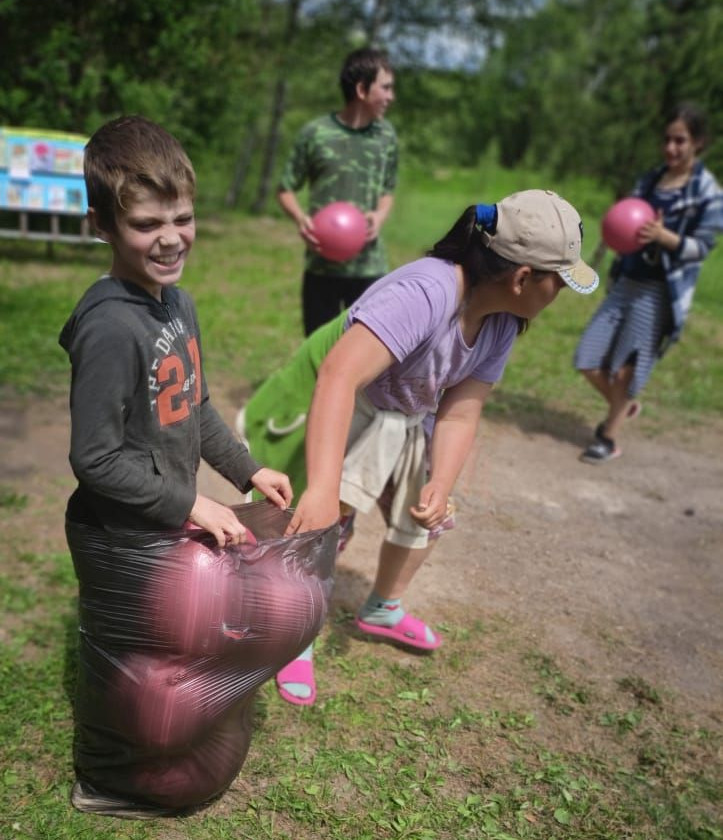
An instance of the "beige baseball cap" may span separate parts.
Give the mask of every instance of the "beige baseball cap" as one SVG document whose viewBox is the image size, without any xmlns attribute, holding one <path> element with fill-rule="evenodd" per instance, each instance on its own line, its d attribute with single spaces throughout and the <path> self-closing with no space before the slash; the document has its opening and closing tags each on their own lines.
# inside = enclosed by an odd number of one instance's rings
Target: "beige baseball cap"
<svg viewBox="0 0 723 840">
<path fill-rule="evenodd" d="M 583 229 L 581 218 L 573 206 L 551 190 L 532 189 L 515 193 L 497 202 L 497 224 L 494 234 L 483 232 L 485 243 L 498 255 L 515 263 L 528 265 L 537 270 L 557 272 L 567 285 L 579 293 L 589 294 L 597 288 L 599 281 L 597 273 L 580 258 Z"/>
</svg>

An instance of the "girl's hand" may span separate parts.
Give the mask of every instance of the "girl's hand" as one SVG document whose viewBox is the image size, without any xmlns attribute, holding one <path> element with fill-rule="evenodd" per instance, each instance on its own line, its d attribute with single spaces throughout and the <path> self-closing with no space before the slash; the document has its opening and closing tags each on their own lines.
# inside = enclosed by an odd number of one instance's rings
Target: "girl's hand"
<svg viewBox="0 0 723 840">
<path fill-rule="evenodd" d="M 410 508 L 410 515 L 419 525 L 427 529 L 431 529 L 441 524 L 447 515 L 448 501 L 448 492 L 429 481 L 421 490 L 418 504 Z"/>
<path fill-rule="evenodd" d="M 324 493 L 308 489 L 302 494 L 293 516 L 285 532 L 285 536 L 329 527 L 338 521 L 340 515 L 338 494 Z"/>
<path fill-rule="evenodd" d="M 237 545 L 246 541 L 246 530 L 230 508 L 207 497 L 197 494 L 194 505 L 188 517 L 189 521 L 212 534 L 215 538 L 219 547 L 223 547 L 227 545 Z"/>
<path fill-rule="evenodd" d="M 293 494 L 289 478 L 285 474 L 269 468 L 264 467 L 255 472 L 250 480 L 254 487 L 265 496 L 270 501 L 282 510 L 285 510 L 291 502 Z"/>
<path fill-rule="evenodd" d="M 673 251 L 677 249 L 680 243 L 680 238 L 678 234 L 664 226 L 662 211 L 659 210 L 656 219 L 643 225 L 638 232 L 637 237 L 639 242 L 643 245 L 656 242 L 668 250 Z"/>
<path fill-rule="evenodd" d="M 666 249 L 674 252 L 680 245 L 680 237 L 678 234 L 664 226 L 662 211 L 659 210 L 656 219 L 643 225 L 638 232 L 637 237 L 638 241 L 643 245 L 656 242 Z"/>
<path fill-rule="evenodd" d="M 663 219 L 662 212 L 659 210 L 655 219 L 642 225 L 638 231 L 637 236 L 638 241 L 643 245 L 653 242 L 661 242 L 661 234 L 665 229 L 663 223 Z"/>
</svg>

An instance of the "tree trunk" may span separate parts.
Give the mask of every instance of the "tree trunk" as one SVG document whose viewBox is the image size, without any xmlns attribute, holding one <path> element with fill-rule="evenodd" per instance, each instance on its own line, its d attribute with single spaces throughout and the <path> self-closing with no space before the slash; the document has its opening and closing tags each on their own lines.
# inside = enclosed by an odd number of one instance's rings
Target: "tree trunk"
<svg viewBox="0 0 723 840">
<path fill-rule="evenodd" d="M 275 86 L 271 114 L 271 121 L 267 138 L 259 185 L 256 197 L 251 208 L 253 213 L 258 214 L 264 211 L 271 188 L 271 184 L 281 132 L 281 124 L 285 110 L 288 81 L 288 73 L 292 62 L 293 48 L 297 30 L 299 13 L 302 0 L 289 0 L 286 30 L 283 40 L 284 46 L 278 68 L 278 76 Z"/>
<path fill-rule="evenodd" d="M 276 161 L 276 155 L 280 139 L 281 125 L 286 103 L 287 81 L 283 71 L 276 83 L 272 108 L 272 117 L 269 132 L 265 146 L 265 152 L 257 194 L 251 209 L 254 214 L 259 214 L 264 211 L 272 185 L 272 179 Z"/>
<path fill-rule="evenodd" d="M 232 208 L 237 206 L 239 201 L 240 196 L 244 189 L 249 170 L 252 157 L 258 142 L 258 127 L 255 122 L 249 128 L 239 151 L 232 181 L 225 198 L 225 202 L 226 206 Z"/>
</svg>

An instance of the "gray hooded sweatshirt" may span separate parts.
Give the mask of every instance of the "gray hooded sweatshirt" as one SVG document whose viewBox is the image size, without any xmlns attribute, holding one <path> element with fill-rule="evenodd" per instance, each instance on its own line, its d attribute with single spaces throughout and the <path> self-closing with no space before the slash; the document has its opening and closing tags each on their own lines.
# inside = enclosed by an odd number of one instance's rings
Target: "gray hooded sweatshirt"
<svg viewBox="0 0 723 840">
<path fill-rule="evenodd" d="M 60 334 L 60 345 L 69 353 L 72 369 L 70 398 L 71 426 L 70 463 L 79 485 L 68 502 L 67 515 L 71 521 L 117 530 L 164 530 L 182 527 L 191 510 L 196 498 L 196 478 L 201 458 L 243 492 L 251 489 L 250 478 L 260 467 L 236 439 L 211 404 L 202 371 L 199 327 L 194 304 L 187 293 L 175 286 L 163 288 L 161 303 L 136 284 L 106 274 L 93 284 L 80 300 Z"/>
</svg>

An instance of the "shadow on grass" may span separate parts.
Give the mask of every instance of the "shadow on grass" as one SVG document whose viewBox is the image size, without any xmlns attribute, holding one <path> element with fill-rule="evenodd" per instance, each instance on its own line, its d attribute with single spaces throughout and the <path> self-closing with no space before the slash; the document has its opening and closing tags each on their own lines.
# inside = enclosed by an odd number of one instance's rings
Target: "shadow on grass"
<svg viewBox="0 0 723 840">
<path fill-rule="evenodd" d="M 545 434 L 557 440 L 581 447 L 589 443 L 593 429 L 577 411 L 555 408 L 537 398 L 518 393 L 507 392 L 502 389 L 495 391 L 494 399 L 485 408 L 485 417 L 488 422 L 514 425 L 523 432 L 529 434 Z"/>
<path fill-rule="evenodd" d="M 484 408 L 484 419 L 489 422 L 515 426 L 526 434 L 545 434 L 560 441 L 583 447 L 589 443 L 594 428 L 578 410 L 556 408 L 537 398 L 520 393 L 496 389 L 493 397 Z M 240 407 L 245 404 L 264 382 L 264 377 L 251 382 L 243 382 L 237 386 L 224 389 L 226 397 L 232 405 Z M 601 415 L 598 420 L 602 419 L 603 408 L 601 404 Z"/>
</svg>

